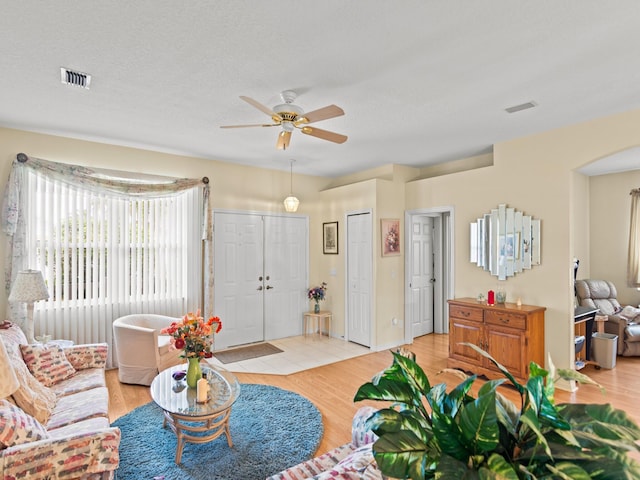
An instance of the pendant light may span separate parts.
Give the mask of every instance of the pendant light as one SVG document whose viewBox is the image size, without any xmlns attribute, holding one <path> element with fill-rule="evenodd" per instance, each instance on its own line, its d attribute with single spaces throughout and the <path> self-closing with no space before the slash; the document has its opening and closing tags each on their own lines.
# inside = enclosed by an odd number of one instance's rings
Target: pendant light
<svg viewBox="0 0 640 480">
<path fill-rule="evenodd" d="M 293 213 L 297 211 L 300 201 L 293 195 L 292 182 L 292 174 L 293 164 L 295 160 L 292 159 L 290 169 L 290 195 L 284 199 L 284 204 L 286 212 Z"/>
</svg>

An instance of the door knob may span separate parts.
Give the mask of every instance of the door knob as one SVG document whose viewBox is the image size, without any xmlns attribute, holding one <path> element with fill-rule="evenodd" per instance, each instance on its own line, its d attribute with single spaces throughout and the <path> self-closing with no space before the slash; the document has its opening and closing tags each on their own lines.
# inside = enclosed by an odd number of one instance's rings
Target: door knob
<svg viewBox="0 0 640 480">
<path fill-rule="evenodd" d="M 271 289 L 275 288 L 269 285 L 267 285 L 266 288 L 267 290 Z"/>
<path fill-rule="evenodd" d="M 268 281 L 270 278 L 271 277 L 267 275 L 265 279 Z"/>
<path fill-rule="evenodd" d="M 262 281 L 263 279 L 262 275 L 261 277 L 260 275 L 258 278 L 259 281 Z"/>
<path fill-rule="evenodd" d="M 264 287 L 260 286 L 256 289 L 259 291 L 263 290 L 263 288 Z"/>
</svg>

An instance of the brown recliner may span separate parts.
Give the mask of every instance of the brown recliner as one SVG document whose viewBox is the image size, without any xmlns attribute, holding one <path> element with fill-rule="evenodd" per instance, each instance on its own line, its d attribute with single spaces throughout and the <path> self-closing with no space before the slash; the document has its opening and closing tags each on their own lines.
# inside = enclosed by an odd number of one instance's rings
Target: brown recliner
<svg viewBox="0 0 640 480">
<path fill-rule="evenodd" d="M 636 323 L 640 318 L 630 319 L 619 314 L 622 308 L 617 299 L 617 291 L 615 286 L 611 281 L 586 279 L 586 280 L 576 280 L 576 295 L 580 306 L 594 307 L 599 309 L 601 315 L 607 315 L 609 320 L 604 323 L 606 333 L 618 335 L 617 354 L 625 356 L 640 356 L 640 324 Z"/>
</svg>

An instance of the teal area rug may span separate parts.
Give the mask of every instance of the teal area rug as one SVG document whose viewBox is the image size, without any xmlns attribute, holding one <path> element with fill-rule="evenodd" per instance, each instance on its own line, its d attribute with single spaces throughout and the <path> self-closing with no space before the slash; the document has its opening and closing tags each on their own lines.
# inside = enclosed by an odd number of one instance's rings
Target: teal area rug
<svg viewBox="0 0 640 480">
<path fill-rule="evenodd" d="M 307 399 L 295 393 L 272 386 L 252 384 L 241 384 L 241 392 L 231 411 L 230 424 L 233 447 L 229 448 L 224 435 L 207 444 L 185 444 L 180 465 L 175 465 L 176 437 L 170 429 L 162 427 L 163 420 L 162 411 L 154 402 L 141 406 L 112 423 L 121 429 L 120 466 L 117 472 L 117 480 L 261 480 L 282 470 L 313 457 L 323 435 L 322 417 L 317 408 Z"/>
</svg>

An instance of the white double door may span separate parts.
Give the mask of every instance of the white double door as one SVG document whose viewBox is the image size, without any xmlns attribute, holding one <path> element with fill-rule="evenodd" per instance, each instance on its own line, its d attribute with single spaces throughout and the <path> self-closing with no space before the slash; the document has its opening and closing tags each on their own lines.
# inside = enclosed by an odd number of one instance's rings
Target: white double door
<svg viewBox="0 0 640 480">
<path fill-rule="evenodd" d="M 223 329 L 216 337 L 215 349 L 218 349 L 302 334 L 302 316 L 308 305 L 306 294 L 308 279 L 308 222 L 307 217 L 267 215 L 242 213 L 215 212 L 214 220 L 214 312 L 223 321 Z"/>
</svg>

